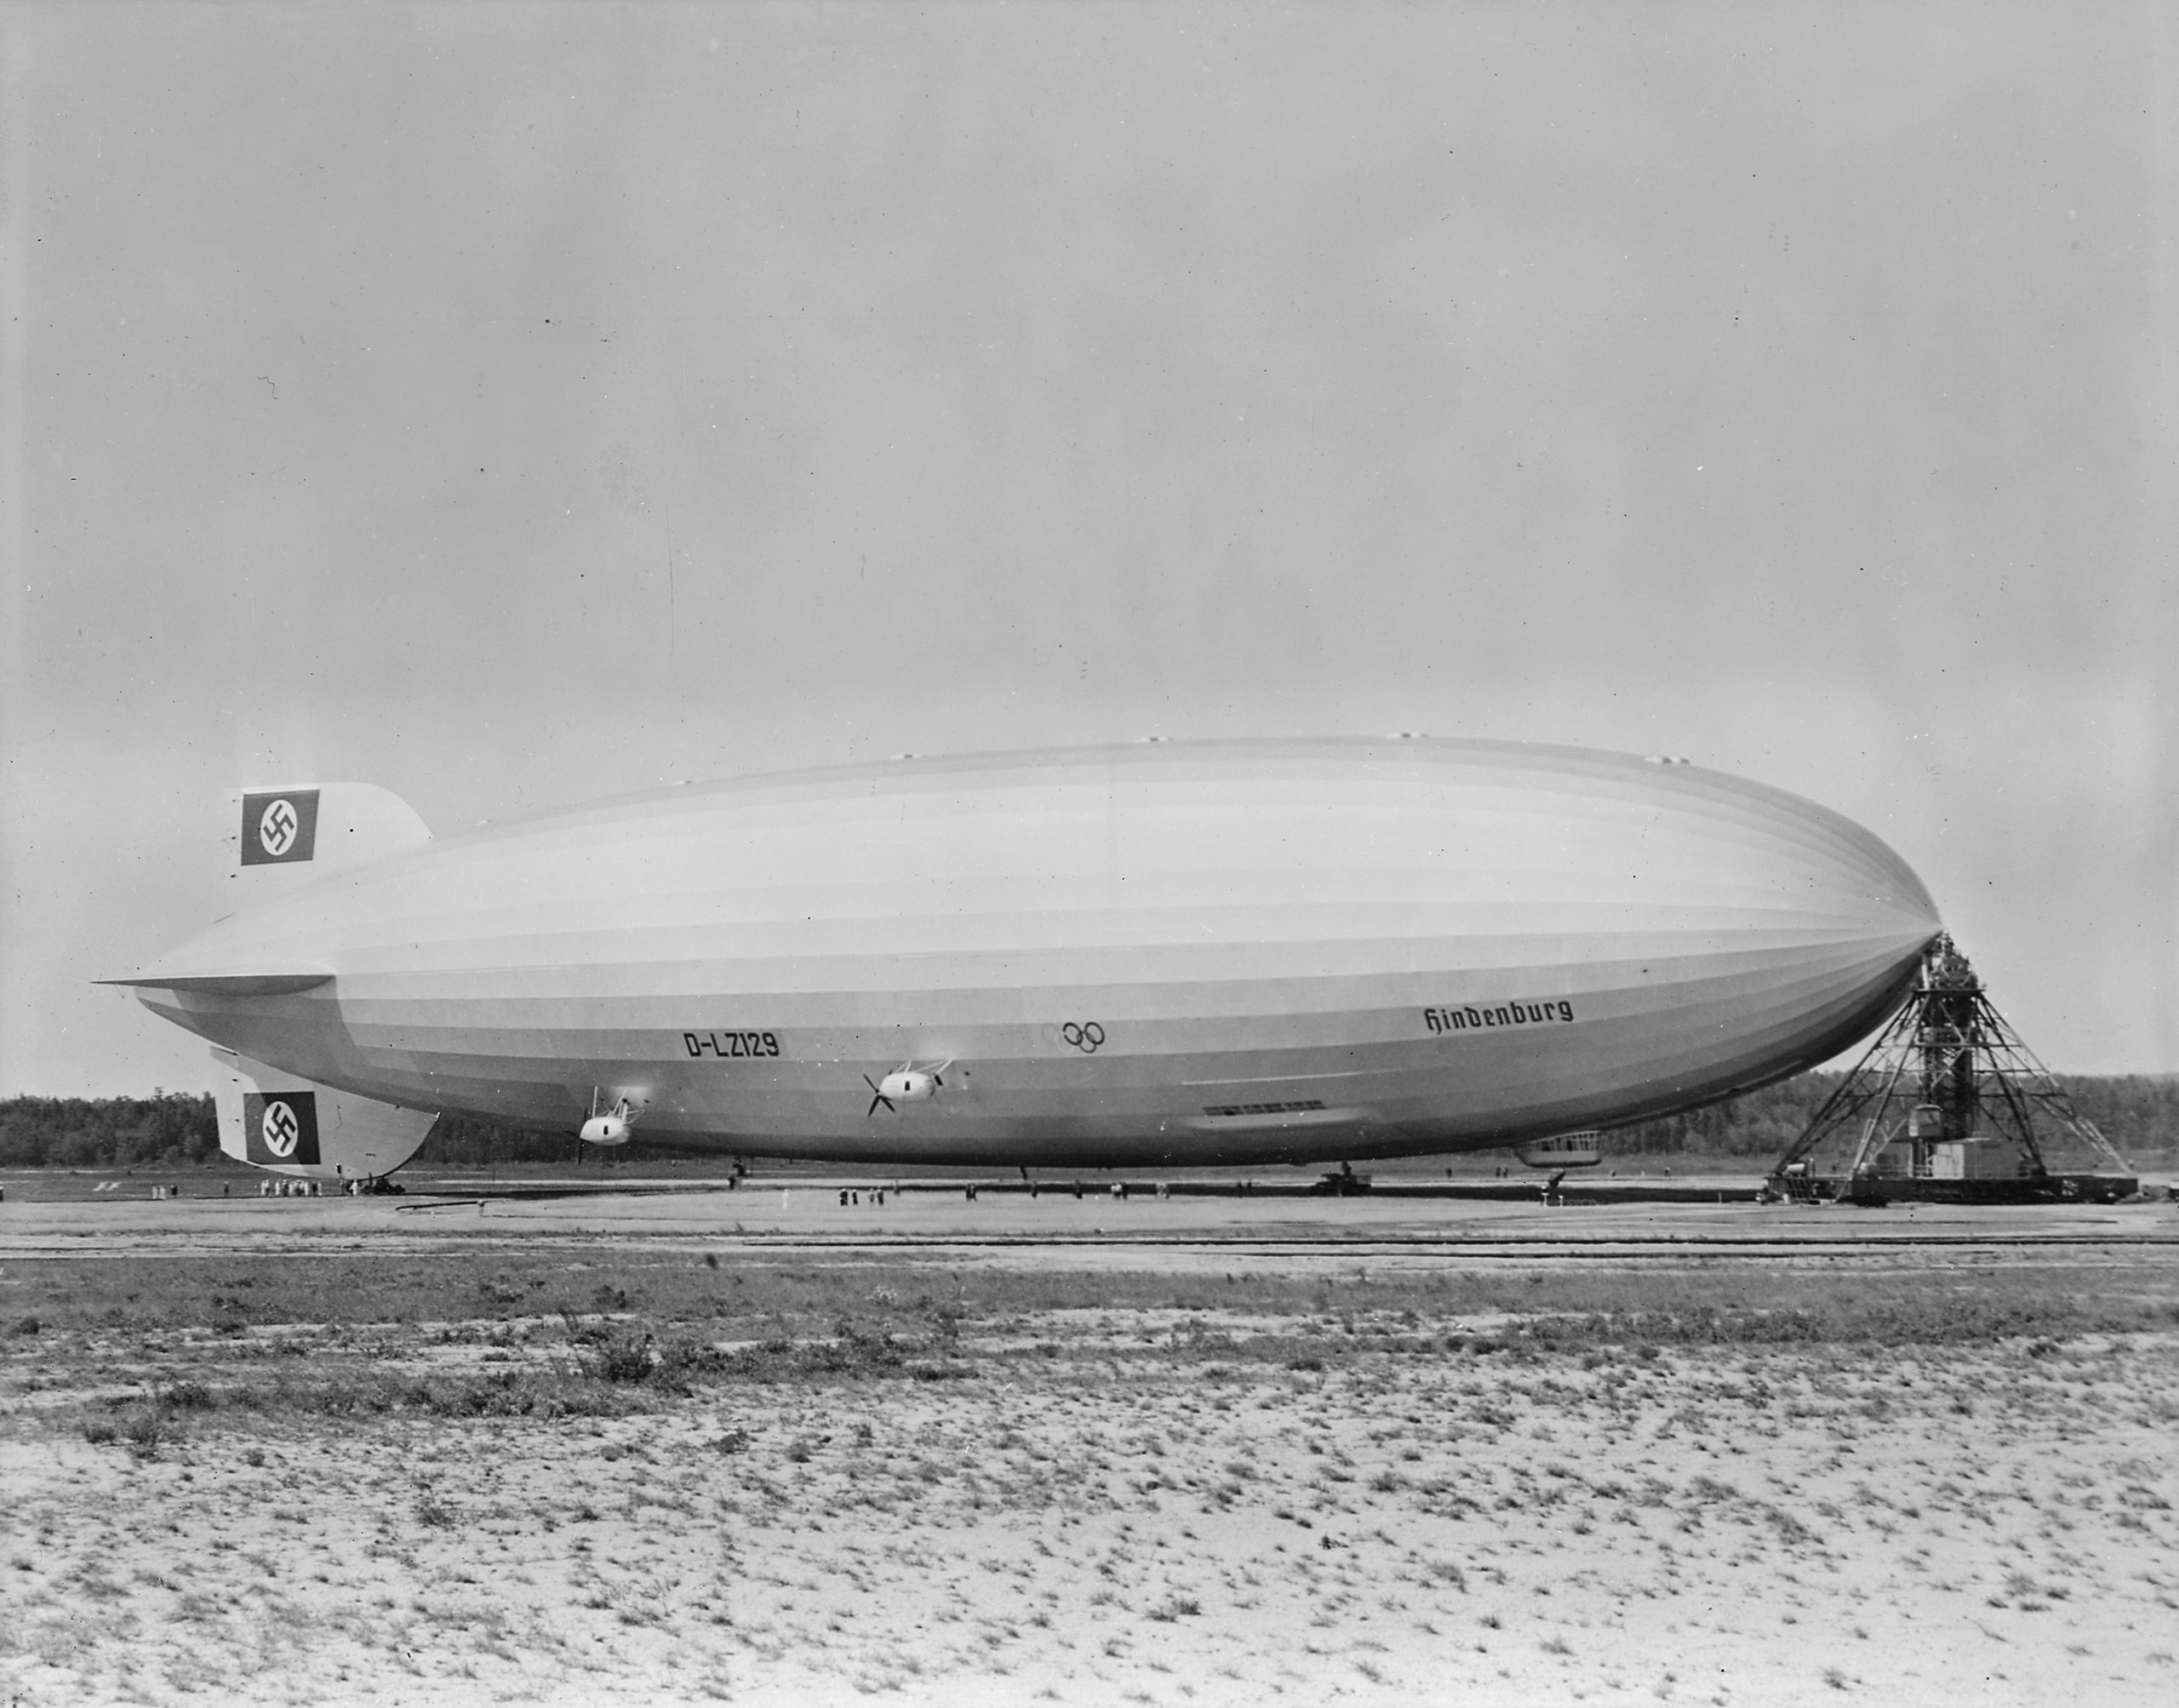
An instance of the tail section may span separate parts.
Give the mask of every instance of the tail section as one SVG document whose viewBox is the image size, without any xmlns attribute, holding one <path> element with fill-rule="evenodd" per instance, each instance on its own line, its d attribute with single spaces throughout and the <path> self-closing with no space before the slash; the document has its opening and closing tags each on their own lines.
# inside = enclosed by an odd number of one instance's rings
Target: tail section
<svg viewBox="0 0 2179 1708">
<path fill-rule="evenodd" d="M 327 782 L 289 788 L 253 788 L 240 791 L 237 871 L 269 866 L 300 866 L 309 875 L 398 853 L 431 841 L 431 831 L 414 809 L 391 791 L 366 783 Z"/>
<path fill-rule="evenodd" d="M 227 920 L 247 919 L 247 907 L 312 878 L 426 845 L 432 837 L 421 818 L 395 794 L 375 785 L 352 782 L 327 782 L 306 786 L 244 790 L 227 796 L 228 878 L 242 882 L 243 894 L 231 895 Z M 272 948 L 225 922 L 130 976 L 97 982 L 227 997 L 294 995 L 328 984 L 335 970 L 312 955 Z"/>
<path fill-rule="evenodd" d="M 414 1157 L 438 1117 L 436 1111 L 407 1109 L 314 1083 L 217 1047 L 211 1052 L 220 1071 L 214 1090 L 222 1150 L 227 1156 L 270 1171 L 296 1176 L 347 1180 L 379 1178 L 393 1173 Z"/>
</svg>

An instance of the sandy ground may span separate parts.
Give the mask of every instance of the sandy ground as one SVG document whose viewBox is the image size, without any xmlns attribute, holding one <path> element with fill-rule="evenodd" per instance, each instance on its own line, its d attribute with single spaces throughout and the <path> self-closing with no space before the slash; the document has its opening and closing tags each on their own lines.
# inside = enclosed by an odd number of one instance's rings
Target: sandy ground
<svg viewBox="0 0 2179 1708">
<path fill-rule="evenodd" d="M 1519 1358 L 1467 1344 L 1421 1353 L 1344 1349 L 1374 1328 L 1473 1336 L 1490 1323 L 1286 1322 L 1326 1353 L 1268 1362 L 1232 1354 L 1264 1322 L 1210 1311 L 1112 1311 L 1094 1305 L 968 1324 L 935 1375 L 713 1385 L 629 1416 L 469 1420 L 211 1410 L 186 1413 L 149 1452 L 84 1438 L 86 1408 L 146 1380 L 261 1380 L 269 1330 L 223 1344 L 183 1334 L 65 1351 L 10 1340 L 0 1409 L 0 1676 L 11 1703 L 660 1701 L 986 1703 L 1826 1702 L 2165 1704 L 2179 1688 L 2179 1334 L 1929 1347 L 1607 1347 Z M 483 1322 L 411 1330 L 294 1331 L 283 1368 L 490 1371 L 565 1352 Z"/>
</svg>

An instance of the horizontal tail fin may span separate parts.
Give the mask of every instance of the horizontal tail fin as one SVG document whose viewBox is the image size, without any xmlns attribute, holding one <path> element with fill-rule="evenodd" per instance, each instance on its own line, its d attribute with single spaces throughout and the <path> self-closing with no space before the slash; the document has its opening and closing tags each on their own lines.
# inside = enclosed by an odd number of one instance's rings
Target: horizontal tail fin
<svg viewBox="0 0 2179 1708">
<path fill-rule="evenodd" d="M 239 996 L 271 996 L 295 994 L 327 984 L 335 975 L 329 971 L 295 971 L 292 972 L 134 977 L 94 980 L 95 984 L 218 995 Z"/>
</svg>

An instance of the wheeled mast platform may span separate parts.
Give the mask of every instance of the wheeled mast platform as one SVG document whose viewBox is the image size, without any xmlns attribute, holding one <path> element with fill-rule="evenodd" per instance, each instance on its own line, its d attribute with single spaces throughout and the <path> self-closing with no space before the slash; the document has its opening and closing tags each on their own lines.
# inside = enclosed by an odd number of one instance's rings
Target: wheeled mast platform
<svg viewBox="0 0 2179 1708">
<path fill-rule="evenodd" d="M 1940 935 L 1927 950 L 1916 985 L 1901 1010 L 1773 1168 L 1770 1190 L 1789 1197 L 1867 1202 L 1892 1198 L 1993 1202 L 2124 1198 L 2139 1189 L 2132 1170 L 2005 1021 L 1948 935 Z"/>
</svg>

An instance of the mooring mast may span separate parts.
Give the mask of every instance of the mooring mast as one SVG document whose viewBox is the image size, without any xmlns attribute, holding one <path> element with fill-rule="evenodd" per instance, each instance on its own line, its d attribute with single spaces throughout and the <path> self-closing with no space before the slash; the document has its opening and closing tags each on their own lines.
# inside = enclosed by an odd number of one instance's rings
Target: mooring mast
<svg viewBox="0 0 2179 1708">
<path fill-rule="evenodd" d="M 1940 934 L 1926 951 L 1917 983 L 1903 1007 L 1773 1168 L 1771 1189 L 1795 1197 L 1884 1196 L 1984 1200 L 2130 1196 L 2138 1187 L 2131 1170 L 1991 1003 L 1979 980 L 1947 934 Z"/>
</svg>

